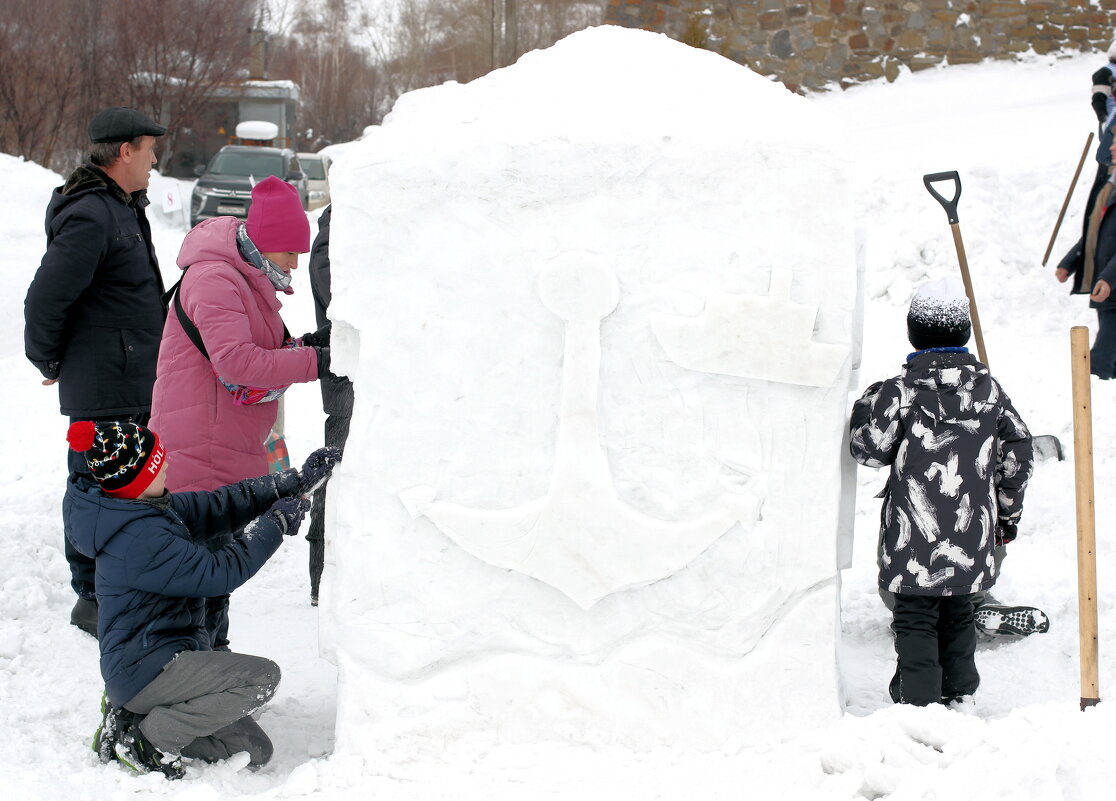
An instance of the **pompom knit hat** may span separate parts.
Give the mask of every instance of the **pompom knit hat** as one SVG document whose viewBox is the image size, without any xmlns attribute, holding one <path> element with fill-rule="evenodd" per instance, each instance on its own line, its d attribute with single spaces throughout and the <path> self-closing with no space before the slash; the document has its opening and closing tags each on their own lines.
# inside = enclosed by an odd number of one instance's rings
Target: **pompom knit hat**
<svg viewBox="0 0 1116 801">
<path fill-rule="evenodd" d="M 924 284 L 919 288 L 911 302 L 907 320 L 909 342 L 918 350 L 940 347 L 962 347 L 969 341 L 971 330 L 968 299 L 961 281 L 955 278 L 944 278 Z"/>
<path fill-rule="evenodd" d="M 165 451 L 157 435 L 152 431 L 136 423 L 109 421 L 99 422 L 79 421 L 71 425 L 66 436 L 72 450 L 85 453 L 89 470 L 107 495 L 120 498 L 137 499 L 156 478 L 165 460 Z"/>
<path fill-rule="evenodd" d="M 251 205 L 248 212 L 246 225 L 249 237 L 260 252 L 290 252 L 305 253 L 310 251 L 310 228 L 308 219 L 296 188 L 274 176 L 268 176 L 253 187 Z"/>
</svg>

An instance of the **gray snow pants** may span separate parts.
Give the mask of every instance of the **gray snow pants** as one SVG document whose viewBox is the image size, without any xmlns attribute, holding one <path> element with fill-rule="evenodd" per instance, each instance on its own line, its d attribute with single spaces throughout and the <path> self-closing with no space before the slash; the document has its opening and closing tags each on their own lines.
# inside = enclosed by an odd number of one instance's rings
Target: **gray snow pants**
<svg viewBox="0 0 1116 801">
<path fill-rule="evenodd" d="M 280 680 L 279 666 L 266 658 L 224 651 L 183 651 L 164 667 L 161 673 L 123 706 L 143 718 L 138 727 L 150 742 L 162 751 L 211 762 L 219 761 L 241 751 L 248 752 L 251 766 L 262 766 L 272 757 L 273 749 L 271 741 L 250 715 L 272 697 Z"/>
</svg>

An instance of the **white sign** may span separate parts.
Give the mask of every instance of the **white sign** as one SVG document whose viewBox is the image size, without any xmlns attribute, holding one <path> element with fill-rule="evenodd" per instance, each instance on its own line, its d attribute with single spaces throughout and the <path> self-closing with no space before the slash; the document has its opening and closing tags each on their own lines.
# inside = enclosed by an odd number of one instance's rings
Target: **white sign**
<svg viewBox="0 0 1116 801">
<path fill-rule="evenodd" d="M 183 207 L 181 197 L 177 183 L 168 183 L 161 190 L 163 208 L 165 212 L 172 212 L 181 210 Z"/>
</svg>

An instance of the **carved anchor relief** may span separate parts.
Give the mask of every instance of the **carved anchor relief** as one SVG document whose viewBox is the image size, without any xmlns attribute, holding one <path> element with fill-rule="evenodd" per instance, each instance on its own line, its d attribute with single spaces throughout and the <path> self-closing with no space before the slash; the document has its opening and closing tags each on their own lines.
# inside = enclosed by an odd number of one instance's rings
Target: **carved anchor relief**
<svg viewBox="0 0 1116 801">
<path fill-rule="evenodd" d="M 619 302 L 619 285 L 614 271 L 602 262 L 584 253 L 553 260 L 540 273 L 538 289 L 542 304 L 566 322 L 559 425 L 554 467 L 547 495 L 517 507 L 498 510 L 477 509 L 436 500 L 433 488 L 417 486 L 398 495 L 413 517 L 425 516 L 464 550 L 489 564 L 527 574 L 563 592 L 585 610 L 610 593 L 666 578 L 691 562 L 737 523 L 749 524 L 757 519 L 760 500 L 754 492 L 726 493 L 711 513 L 692 521 L 664 521 L 642 513 L 625 504 L 616 493 L 598 431 L 598 396 L 601 356 L 600 324 Z"/>
</svg>

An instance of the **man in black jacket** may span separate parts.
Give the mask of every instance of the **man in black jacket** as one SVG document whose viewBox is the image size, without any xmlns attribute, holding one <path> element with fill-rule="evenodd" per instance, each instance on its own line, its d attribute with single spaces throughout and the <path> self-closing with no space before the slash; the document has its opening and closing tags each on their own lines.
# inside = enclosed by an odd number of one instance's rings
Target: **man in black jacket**
<svg viewBox="0 0 1116 801">
<path fill-rule="evenodd" d="M 329 320 L 327 312 L 331 299 L 331 270 L 329 252 L 329 240 L 332 205 L 324 210 L 319 219 L 319 232 L 312 246 L 309 264 L 310 279 L 318 328 L 313 344 L 328 344 Z M 326 447 L 344 448 L 348 436 L 354 396 L 352 384 L 347 378 L 329 373 L 320 380 L 324 411 L 327 415 L 324 435 Z M 317 606 L 320 582 L 324 566 L 324 511 L 326 491 L 323 487 L 315 493 L 307 539 L 310 544 L 309 570 L 311 585 L 311 604 Z"/>
<path fill-rule="evenodd" d="M 109 108 L 95 115 L 88 128 L 92 145 L 89 161 L 77 168 L 53 194 L 46 210 L 47 249 L 25 299 L 25 353 L 44 376 L 43 385 L 58 385 L 61 414 L 76 420 L 126 420 L 145 425 L 149 416 L 159 344 L 166 313 L 162 298 L 164 290 L 145 210 L 156 139 L 167 129 L 131 108 Z M 97 615 L 93 561 L 82 555 L 64 537 L 64 548 L 71 570 L 71 584 L 78 597 L 71 615 L 72 624 L 96 636 Z M 87 466 L 71 452 L 68 458 L 70 480 L 87 473 Z"/>
</svg>

